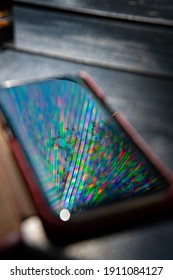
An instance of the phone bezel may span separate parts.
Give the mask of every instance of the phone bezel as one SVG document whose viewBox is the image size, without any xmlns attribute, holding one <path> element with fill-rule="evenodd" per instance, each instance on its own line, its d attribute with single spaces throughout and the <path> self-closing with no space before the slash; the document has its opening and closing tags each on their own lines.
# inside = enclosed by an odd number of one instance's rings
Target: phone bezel
<svg viewBox="0 0 173 280">
<path fill-rule="evenodd" d="M 125 226 L 122 224 L 126 222 L 126 226 L 131 226 L 141 219 L 152 217 L 159 212 L 161 214 L 172 209 L 173 199 L 173 177 L 172 173 L 158 157 L 154 153 L 152 150 L 123 115 L 121 112 L 112 113 L 105 101 L 105 96 L 103 92 L 88 74 L 83 72 L 75 76 L 70 75 L 51 78 L 52 80 L 57 79 L 81 79 L 85 86 L 89 88 L 92 93 L 101 101 L 104 107 L 109 111 L 111 116 L 120 124 L 123 129 L 142 152 L 163 176 L 168 181 L 169 186 L 166 190 L 153 193 L 150 195 L 140 197 L 130 201 L 122 201 L 94 208 L 78 214 L 72 214 L 70 219 L 66 222 L 62 221 L 57 215 L 56 216 L 47 204 L 43 194 L 38 185 L 37 179 L 33 173 L 32 168 L 27 161 L 20 144 L 16 138 L 12 137 L 10 141 L 10 145 L 19 168 L 30 191 L 36 206 L 39 215 L 50 237 L 56 242 L 57 236 L 61 236 L 61 241 L 65 239 L 65 243 L 75 239 L 76 240 L 85 238 L 85 236 L 92 236 L 94 233 L 103 232 L 108 229 L 114 230 Z M 21 86 L 29 83 L 27 82 L 20 83 L 12 81 L 14 82 L 6 82 L 3 84 L 3 88 L 7 88 L 17 86 Z M 38 80 L 33 82 L 39 82 L 47 80 L 50 80 L 50 78 L 43 80 Z"/>
</svg>

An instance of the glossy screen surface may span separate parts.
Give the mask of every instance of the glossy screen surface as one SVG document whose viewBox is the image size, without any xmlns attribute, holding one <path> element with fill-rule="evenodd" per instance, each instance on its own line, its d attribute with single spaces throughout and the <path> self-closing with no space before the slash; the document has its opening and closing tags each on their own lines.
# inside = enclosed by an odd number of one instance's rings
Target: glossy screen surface
<svg viewBox="0 0 173 280">
<path fill-rule="evenodd" d="M 115 203 L 119 200 L 128 200 L 150 192 L 165 188 L 168 184 L 165 180 L 140 151 L 131 140 L 118 123 L 102 105 L 95 95 L 81 85 L 71 81 L 65 80 L 50 80 L 48 81 L 6 89 L 0 90 L 0 102 L 3 110 L 15 134 L 19 140 L 38 180 L 41 189 L 48 204 L 56 214 L 60 214 L 62 209 L 67 209 L 71 212 L 80 212 L 90 208 L 104 204 Z"/>
</svg>

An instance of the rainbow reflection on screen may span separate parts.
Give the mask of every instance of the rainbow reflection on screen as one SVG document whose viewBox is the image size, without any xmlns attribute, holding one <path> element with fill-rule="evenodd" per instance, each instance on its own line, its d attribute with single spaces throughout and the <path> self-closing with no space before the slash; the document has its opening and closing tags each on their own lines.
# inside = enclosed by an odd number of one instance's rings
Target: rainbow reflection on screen
<svg viewBox="0 0 173 280">
<path fill-rule="evenodd" d="M 55 213 L 59 214 L 62 209 L 67 209 L 71 212 L 80 212 L 93 207 L 105 204 L 113 203 L 119 200 L 128 200 L 150 192 L 165 188 L 168 184 L 165 180 L 146 158 L 120 126 L 111 116 L 101 104 L 97 98 L 86 88 L 75 82 L 67 80 L 50 80 L 28 85 L 0 90 L 0 103 L 17 137 L 22 145 L 26 155 L 34 171 L 47 202 Z"/>
</svg>

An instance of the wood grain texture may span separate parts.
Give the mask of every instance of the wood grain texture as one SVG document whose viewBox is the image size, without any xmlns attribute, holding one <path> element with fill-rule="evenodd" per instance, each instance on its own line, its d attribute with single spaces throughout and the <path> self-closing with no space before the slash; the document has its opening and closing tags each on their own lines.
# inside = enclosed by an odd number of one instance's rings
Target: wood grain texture
<svg viewBox="0 0 173 280">
<path fill-rule="evenodd" d="M 63 10 L 69 10 L 78 12 L 82 13 L 100 15 L 98 16 L 108 17 L 116 19 L 122 19 L 132 21 L 144 22 L 148 23 L 168 25 L 169 26 L 173 26 L 173 4 L 171 0 L 157 0 L 153 1 L 149 0 L 118 0 L 114 1 L 110 0 L 105 1 L 103 0 L 88 0 L 84 1 L 80 0 L 48 0 L 50 1 L 44 0 L 14 0 L 15 3 L 21 3 L 38 4 L 46 7 L 50 7 L 57 8 Z"/>
<path fill-rule="evenodd" d="M 104 20 L 93 17 L 84 17 L 80 15 L 73 15 L 66 13 L 58 12 L 50 12 L 25 8 L 17 7 L 14 10 L 16 45 L 17 49 L 32 51 L 37 53 L 79 62 L 97 66 L 128 71 L 150 75 L 162 76 L 166 77 L 173 78 L 173 31 L 169 29 L 145 26 L 141 26 L 137 24 L 131 24 L 116 22 L 112 20 Z"/>
<path fill-rule="evenodd" d="M 172 26 L 172 3 L 168 0 L 162 0 L 148 1 L 144 0 L 132 1 L 120 0 L 114 1 L 82 0 L 15 0 L 15 2 L 30 2 L 39 3 L 58 8 L 54 10 L 24 8 L 15 6 L 14 12 L 16 41 L 14 46 L 19 50 L 8 50 L 0 52 L 0 81 L 16 79 L 23 80 L 29 80 L 56 76 L 66 73 L 76 73 L 80 71 L 87 71 L 104 91 L 106 95 L 108 104 L 115 110 L 121 110 L 142 136 L 167 165 L 173 170 L 173 87 L 173 72 L 173 32 L 171 28 L 166 28 L 167 25 Z M 173 225 L 172 220 L 165 221 L 159 224 L 110 235 L 67 246 L 63 251 L 53 249 L 45 252 L 41 249 L 40 258 L 107 259 L 173 259 Z M 17 259 L 20 255 L 24 259 L 28 257 L 27 248 L 25 247 L 15 253 Z M 74 10 L 79 9 L 78 13 L 67 13 L 68 9 Z M 94 14 L 100 14 L 102 17 L 94 17 Z M 160 26 L 152 25 L 148 23 L 157 23 Z M 128 22 L 116 20 L 121 18 Z M 147 23 L 142 25 L 137 22 L 143 22 Z M 104 21 L 104 13 L 107 14 Z M 161 27 L 162 23 L 166 27 Z"/>
</svg>

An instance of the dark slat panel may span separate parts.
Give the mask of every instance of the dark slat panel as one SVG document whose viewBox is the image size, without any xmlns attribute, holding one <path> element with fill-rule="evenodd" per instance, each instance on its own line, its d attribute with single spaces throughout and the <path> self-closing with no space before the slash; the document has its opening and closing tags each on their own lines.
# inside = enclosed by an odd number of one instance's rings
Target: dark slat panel
<svg viewBox="0 0 173 280">
<path fill-rule="evenodd" d="M 171 0 L 157 0 L 153 1 L 149 0 L 118 0 L 114 1 L 110 0 L 88 0 L 84 1 L 80 0 L 48 0 L 50 1 L 44 0 L 13 0 L 17 3 L 26 3 L 43 5 L 44 6 L 57 8 L 65 10 L 69 10 L 92 14 L 109 17 L 122 19 L 153 23 L 158 24 L 162 24 L 166 25 L 173 26 L 173 4 Z"/>
<path fill-rule="evenodd" d="M 98 18 L 90 17 L 85 17 L 78 15 L 73 16 L 65 13 L 50 12 L 17 7 L 14 10 L 14 14 L 16 30 L 16 46 L 21 49 L 37 52 L 80 62 L 92 64 L 115 69 L 121 69 L 127 71 L 131 71 L 139 73 L 146 73 L 150 75 L 160 75 L 173 77 L 172 68 L 173 70 L 173 31 L 159 28 L 151 28 L 134 24 L 120 23 L 110 20 L 104 21 Z"/>
<path fill-rule="evenodd" d="M 172 129 L 173 123 L 173 116 L 172 112 L 173 104 L 173 81 L 169 81 L 153 78 L 149 78 L 137 75 L 78 64 L 60 60 L 53 59 L 11 51 L 4 51 L 0 53 L 0 81 L 11 79 L 30 79 L 44 78 L 47 76 L 55 76 L 62 73 L 77 72 L 81 70 L 87 71 L 97 82 L 102 87 L 106 94 L 109 102 L 113 107 L 122 111 L 134 125 L 142 135 L 149 142 L 152 147 L 173 170 L 173 133 Z M 172 240 L 173 232 L 173 226 L 172 221 L 165 222 L 160 224 L 133 230 L 128 230 L 122 233 L 114 234 L 100 238 L 96 238 L 88 241 L 82 242 L 66 247 L 63 252 L 57 249 L 57 256 L 55 248 L 52 253 L 52 258 L 62 258 L 61 252 L 64 254 L 64 258 L 91 259 L 173 259 L 173 244 Z M 22 258 L 28 258 L 26 251 Z"/>
</svg>

